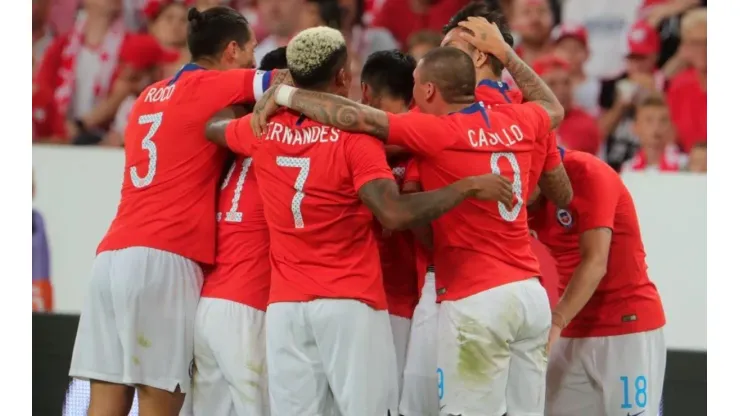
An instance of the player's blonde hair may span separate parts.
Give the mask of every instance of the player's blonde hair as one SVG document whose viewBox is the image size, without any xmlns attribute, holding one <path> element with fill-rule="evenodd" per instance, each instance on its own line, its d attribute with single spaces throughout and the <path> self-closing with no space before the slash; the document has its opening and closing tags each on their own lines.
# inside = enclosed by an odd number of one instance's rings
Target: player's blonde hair
<svg viewBox="0 0 740 416">
<path fill-rule="evenodd" d="M 299 33 L 287 44 L 286 54 L 288 67 L 294 78 L 310 77 L 324 66 L 339 52 L 346 49 L 346 44 L 343 35 L 338 30 L 323 26 L 305 29 Z"/>
</svg>

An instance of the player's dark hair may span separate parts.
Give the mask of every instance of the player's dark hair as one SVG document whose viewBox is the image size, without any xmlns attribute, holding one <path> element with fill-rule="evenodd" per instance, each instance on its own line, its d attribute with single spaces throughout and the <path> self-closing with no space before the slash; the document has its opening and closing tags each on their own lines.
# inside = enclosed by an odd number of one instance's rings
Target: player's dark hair
<svg viewBox="0 0 740 416">
<path fill-rule="evenodd" d="M 259 69 L 267 71 L 277 69 L 286 69 L 287 67 L 286 47 L 279 47 L 267 53 L 262 59 L 260 63 Z"/>
<path fill-rule="evenodd" d="M 341 28 L 342 10 L 337 0 L 308 0 L 308 3 L 313 3 L 317 6 L 319 14 L 324 26 L 339 30 Z"/>
<path fill-rule="evenodd" d="M 513 46 L 514 40 L 506 19 L 502 13 L 484 2 L 476 1 L 478 2 L 472 2 L 465 6 L 457 12 L 443 28 L 443 34 L 445 35 L 457 27 L 459 23 L 466 20 L 470 17 L 483 17 L 489 22 L 497 25 L 505 41 L 509 46 Z M 498 59 L 493 56 L 489 55 L 489 62 L 496 76 L 501 76 L 504 66 Z"/>
<path fill-rule="evenodd" d="M 200 12 L 195 8 L 188 9 L 188 28 L 187 41 L 192 60 L 197 60 L 204 57 L 219 57 L 230 42 L 234 41 L 242 48 L 250 39 L 250 35 L 248 23 L 245 17 L 238 12 L 228 7 L 222 6 L 216 6 Z"/>
<path fill-rule="evenodd" d="M 346 64 L 348 57 L 346 45 L 343 45 L 331 53 L 317 66 L 310 71 L 300 72 L 293 70 L 289 67 L 290 73 L 296 87 L 310 89 L 319 89 L 327 85 L 339 72 Z"/>
<path fill-rule="evenodd" d="M 404 100 L 407 105 L 412 101 L 414 81 L 413 76 L 413 72 L 416 66 L 416 60 L 411 56 L 403 53 L 398 50 L 386 50 L 372 53 L 368 58 L 362 69 L 361 77 L 361 81 L 370 86 L 375 93 L 388 95 L 395 98 Z"/>
<path fill-rule="evenodd" d="M 436 86 L 444 100 L 448 103 L 468 103 L 474 100 L 476 81 L 475 69 L 472 60 L 464 52 L 452 47 L 438 47 L 427 53 L 421 60 L 419 66 L 421 82 L 430 82 Z"/>
</svg>

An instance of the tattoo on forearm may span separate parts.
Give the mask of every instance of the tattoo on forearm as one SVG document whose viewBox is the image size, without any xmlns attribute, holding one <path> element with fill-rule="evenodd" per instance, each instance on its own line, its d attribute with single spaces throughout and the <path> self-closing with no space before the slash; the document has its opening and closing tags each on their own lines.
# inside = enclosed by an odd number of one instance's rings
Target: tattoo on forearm
<svg viewBox="0 0 740 416">
<path fill-rule="evenodd" d="M 270 86 L 281 85 L 285 85 L 294 86 L 294 84 L 291 76 L 289 70 L 285 69 L 280 70 L 275 70 L 275 74 L 272 79 Z"/>
<path fill-rule="evenodd" d="M 547 85 L 512 49 L 507 52 L 507 61 L 506 68 L 512 76 L 515 82 L 520 89 L 526 101 L 536 101 L 540 103 L 550 115 L 552 128 L 557 127 L 563 119 L 562 108 L 556 97 L 552 91 Z"/>
<path fill-rule="evenodd" d="M 289 107 L 320 123 L 330 125 L 345 131 L 368 134 L 385 141 L 388 136 L 389 127 L 388 118 L 385 112 L 355 102 L 346 98 L 332 94 L 298 89 L 293 93 Z"/>
<path fill-rule="evenodd" d="M 565 208 L 570 203 L 573 196 L 573 190 L 568 176 L 564 166 L 561 164 L 553 170 L 547 172 L 543 172 L 538 182 L 539 185 L 542 192 L 546 198 L 554 203 L 558 208 Z"/>
<path fill-rule="evenodd" d="M 466 198 L 466 192 L 455 184 L 432 191 L 401 195 L 395 182 L 388 179 L 377 179 L 367 183 L 360 188 L 359 196 L 381 222 L 385 222 L 389 228 L 402 229 L 414 228 L 428 224 L 456 206 Z"/>
</svg>

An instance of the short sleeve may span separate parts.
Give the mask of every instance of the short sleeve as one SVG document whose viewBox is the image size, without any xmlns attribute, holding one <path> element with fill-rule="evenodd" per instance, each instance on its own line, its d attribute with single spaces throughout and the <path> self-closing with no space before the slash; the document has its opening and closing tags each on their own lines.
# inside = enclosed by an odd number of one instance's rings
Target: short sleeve
<svg viewBox="0 0 740 416">
<path fill-rule="evenodd" d="M 535 137 L 539 138 L 549 134 L 551 130 L 551 123 L 549 115 L 541 105 L 535 102 L 528 102 L 523 104 L 512 106 L 515 110 L 519 123 L 528 126 L 533 130 L 531 130 Z"/>
<path fill-rule="evenodd" d="M 345 139 L 345 154 L 350 172 L 352 176 L 354 188 L 358 192 L 363 185 L 370 181 L 377 179 L 387 179 L 395 181 L 394 177 L 387 162 L 384 149 L 382 143 L 376 139 L 366 135 L 358 134 L 350 134 Z"/>
<path fill-rule="evenodd" d="M 254 135 L 250 123 L 252 115 L 248 115 L 231 121 L 227 126 L 225 132 L 226 140 L 228 148 L 237 154 L 245 156 L 251 156 L 257 140 Z"/>
<path fill-rule="evenodd" d="M 543 138 L 545 147 L 545 163 L 543 168 L 543 172 L 547 172 L 553 170 L 562 163 L 560 153 L 557 147 L 557 140 L 555 132 L 551 132 Z"/>
<path fill-rule="evenodd" d="M 602 169 L 590 169 L 579 174 L 578 178 L 573 179 L 575 197 L 571 205 L 578 217 L 578 229 L 580 233 L 593 229 L 603 227 L 613 229 L 617 206 L 620 196 L 620 189 L 614 181 L 619 180 L 606 164 Z"/>
<path fill-rule="evenodd" d="M 260 99 L 265 92 L 270 87 L 273 71 L 266 71 L 247 69 L 233 69 L 225 71 L 217 71 L 213 76 L 203 79 L 203 86 L 204 90 L 209 91 L 213 98 L 215 106 L 218 110 L 233 104 L 249 103 L 253 103 Z"/>
<path fill-rule="evenodd" d="M 450 127 L 443 117 L 417 112 L 407 112 L 409 113 L 397 114 L 387 113 L 389 124 L 388 144 L 398 145 L 409 149 L 414 155 L 430 157 L 435 155 L 454 143 L 456 134 Z"/>
</svg>

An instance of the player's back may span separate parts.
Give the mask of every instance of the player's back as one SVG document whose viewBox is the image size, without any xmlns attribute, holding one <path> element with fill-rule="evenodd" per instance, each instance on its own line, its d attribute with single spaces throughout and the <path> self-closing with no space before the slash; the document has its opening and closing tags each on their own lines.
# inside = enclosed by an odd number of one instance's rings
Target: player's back
<svg viewBox="0 0 740 416">
<path fill-rule="evenodd" d="M 609 227 L 612 231 L 606 273 L 590 300 L 564 332 L 568 336 L 598 335 L 617 335 L 638 326 L 643 330 L 654 329 L 663 325 L 665 320 L 659 295 L 655 286 L 648 277 L 646 259 L 635 205 L 630 193 L 617 172 L 598 158 L 588 153 L 568 150 L 564 152 L 563 163 L 573 184 L 574 198 L 568 210 L 558 209 L 549 201 L 533 218 L 531 226 L 537 231 L 538 238 L 549 247 L 557 263 L 560 294 L 564 291 L 574 271 L 581 261 L 579 239 L 582 232 L 599 227 Z M 630 323 L 629 318 L 633 313 L 640 314 L 640 322 Z M 598 194 L 598 200 L 593 199 Z"/>
<path fill-rule="evenodd" d="M 546 112 L 534 104 L 500 106 L 494 110 L 484 108 L 482 104 L 476 103 L 456 113 L 442 117 L 417 114 L 398 116 L 412 122 L 396 122 L 391 118 L 389 140 L 394 142 L 394 134 L 406 138 L 397 143 L 406 145 L 419 156 L 419 168 L 422 185 L 425 190 L 434 190 L 466 177 L 489 173 L 500 174 L 512 180 L 515 196 L 515 206 L 510 210 L 503 204 L 469 199 L 433 222 L 434 254 L 439 300 L 454 300 L 498 286 L 540 275 L 538 262 L 531 249 L 529 238 L 523 189 L 527 189 L 534 138 L 545 129 L 550 128 Z"/>
<path fill-rule="evenodd" d="M 207 140 L 204 135 L 204 123 L 217 111 L 229 105 L 254 99 L 254 93 L 260 93 L 266 86 L 254 82 L 258 72 L 251 70 L 210 71 L 189 63 L 172 78 L 152 84 L 143 91 L 134 103 L 124 136 L 125 146 L 125 170 L 118 212 L 97 252 L 136 246 L 144 246 L 172 252 L 202 263 L 213 264 L 215 253 L 215 213 L 216 190 L 225 158 L 225 151 Z M 269 77 L 258 76 L 268 84 Z"/>
<path fill-rule="evenodd" d="M 270 286 L 269 233 L 264 215 L 264 210 L 251 157 L 237 156 L 229 168 L 221 185 L 216 216 L 217 224 L 217 244 L 218 248 L 214 267 L 205 277 L 201 296 L 235 301 L 262 310 L 266 310 Z"/>
<path fill-rule="evenodd" d="M 555 133 L 551 131 L 537 138 L 536 138 L 531 155 L 531 162 L 529 178 L 529 185 L 526 189 L 525 197 L 527 198 L 537 184 L 543 171 L 548 171 L 556 167 L 560 160 L 557 151 L 557 141 Z M 479 83 L 475 90 L 476 99 L 480 101 L 490 109 L 496 109 L 499 105 L 514 104 L 519 104 L 523 102 L 523 98 L 522 93 L 518 90 L 512 89 L 504 82 L 485 79 Z"/>
<path fill-rule="evenodd" d="M 270 229 L 272 276 L 270 303 L 285 301 L 306 301 L 318 298 L 348 298 L 360 300 L 377 309 L 387 308 L 383 288 L 376 235 L 379 230 L 374 225 L 372 212 L 359 200 L 358 191 L 366 181 L 380 178 L 393 179 L 380 142 L 368 136 L 351 134 L 319 124 L 290 111 L 282 110 L 270 119 L 267 132 L 253 154 L 260 190 L 265 206 L 265 215 Z"/>
</svg>

